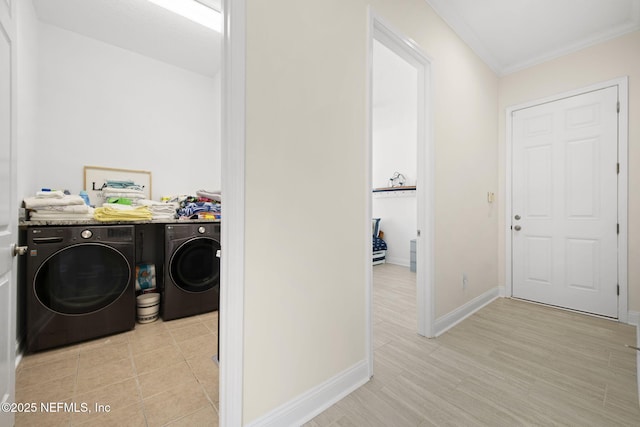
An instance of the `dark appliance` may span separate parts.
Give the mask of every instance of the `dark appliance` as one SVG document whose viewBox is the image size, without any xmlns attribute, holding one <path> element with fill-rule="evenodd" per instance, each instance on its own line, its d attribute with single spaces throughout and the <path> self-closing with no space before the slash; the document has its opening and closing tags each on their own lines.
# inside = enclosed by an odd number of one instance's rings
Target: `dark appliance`
<svg viewBox="0 0 640 427">
<path fill-rule="evenodd" d="M 136 308 L 134 284 L 134 227 L 130 225 L 97 226 L 85 225 L 62 227 L 28 227 L 26 235 L 28 253 L 25 261 L 26 335 L 26 351 L 31 352 L 82 341 L 132 329 L 135 325 L 135 312 Z"/>
<path fill-rule="evenodd" d="M 165 250 L 162 294 L 161 299 L 163 320 L 170 320 L 213 311 L 219 308 L 220 288 L 220 222 L 208 223 L 199 222 L 195 223 L 165 225 Z"/>
</svg>

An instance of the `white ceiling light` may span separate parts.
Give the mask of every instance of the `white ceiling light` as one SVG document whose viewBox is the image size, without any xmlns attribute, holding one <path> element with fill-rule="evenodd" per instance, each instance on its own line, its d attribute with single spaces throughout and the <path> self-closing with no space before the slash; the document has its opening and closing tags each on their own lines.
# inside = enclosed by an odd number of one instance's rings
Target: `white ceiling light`
<svg viewBox="0 0 640 427">
<path fill-rule="evenodd" d="M 190 0 L 148 0 L 151 2 L 172 12 L 182 16 L 190 20 L 220 33 L 222 32 L 222 20 L 221 13 L 205 5 L 198 1 Z"/>
</svg>

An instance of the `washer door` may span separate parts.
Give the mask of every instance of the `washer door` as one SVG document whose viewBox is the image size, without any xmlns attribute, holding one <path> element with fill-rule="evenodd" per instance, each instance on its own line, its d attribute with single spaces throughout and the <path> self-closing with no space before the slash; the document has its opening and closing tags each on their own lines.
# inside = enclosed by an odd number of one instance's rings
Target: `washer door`
<svg viewBox="0 0 640 427">
<path fill-rule="evenodd" d="M 131 268 L 127 260 L 122 253 L 111 247 L 100 244 L 89 243 L 71 246 L 65 248 L 55 253 L 45 260 L 36 273 L 33 284 L 35 295 L 42 304 L 54 312 L 71 315 L 86 314 L 100 310 L 114 302 L 127 290 L 131 276 Z"/>
<path fill-rule="evenodd" d="M 217 254 L 221 247 L 219 242 L 211 238 L 199 237 L 190 240 L 180 245 L 176 251 L 172 255 L 169 266 L 169 273 L 174 284 L 181 289 L 190 292 L 203 292 L 213 288 L 219 284 L 220 276 L 220 260 Z"/>
</svg>

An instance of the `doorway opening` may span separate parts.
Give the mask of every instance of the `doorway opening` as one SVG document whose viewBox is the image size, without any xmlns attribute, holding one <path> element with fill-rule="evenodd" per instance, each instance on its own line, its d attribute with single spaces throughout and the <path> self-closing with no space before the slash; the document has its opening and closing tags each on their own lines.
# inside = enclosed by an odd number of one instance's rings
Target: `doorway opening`
<svg viewBox="0 0 640 427">
<path fill-rule="evenodd" d="M 431 94 L 431 62 L 415 42 L 399 33 L 377 16 L 370 14 L 369 85 L 369 119 L 367 152 L 368 186 L 367 221 L 380 217 L 380 227 L 385 233 L 384 238 L 387 242 L 386 262 L 400 265 L 409 270 L 415 267 L 416 283 L 417 331 L 421 336 L 433 337 L 434 311 L 433 285 L 434 279 L 433 228 L 434 197 L 432 120 L 430 104 Z M 373 339 L 372 312 L 373 276 L 372 259 L 370 255 L 366 275 L 368 294 L 367 310 L 368 316 L 370 373 L 373 373 Z M 371 240 L 370 231 L 366 237 Z"/>
</svg>

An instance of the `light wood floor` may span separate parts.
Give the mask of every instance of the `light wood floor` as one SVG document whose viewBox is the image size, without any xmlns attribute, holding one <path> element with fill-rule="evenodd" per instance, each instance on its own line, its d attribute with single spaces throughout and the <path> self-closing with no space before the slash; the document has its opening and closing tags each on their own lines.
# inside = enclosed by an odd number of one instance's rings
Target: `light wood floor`
<svg viewBox="0 0 640 427">
<path fill-rule="evenodd" d="M 16 402 L 26 403 L 33 402 L 39 406 L 36 413 L 16 413 L 15 426 L 119 426 L 218 426 L 218 367 L 212 357 L 217 354 L 217 332 L 218 312 L 214 312 L 166 322 L 161 320 L 146 324 L 137 324 L 132 331 L 26 356 L 21 360 L 16 373 Z M 75 412 L 73 407 L 62 408 L 57 412 L 42 412 L 40 404 L 49 402 L 76 404 L 78 412 L 82 410 L 81 403 L 87 404 L 92 413 Z M 95 411 L 95 403 L 110 406 L 110 411 L 100 413 Z"/>
<path fill-rule="evenodd" d="M 374 267 L 374 378 L 305 425 L 309 427 L 333 426 L 640 426 L 635 352 L 623 345 L 636 343 L 635 327 L 593 317 L 510 299 L 498 299 L 437 339 L 426 339 L 416 335 L 415 274 L 402 267 L 385 264 Z"/>
</svg>

